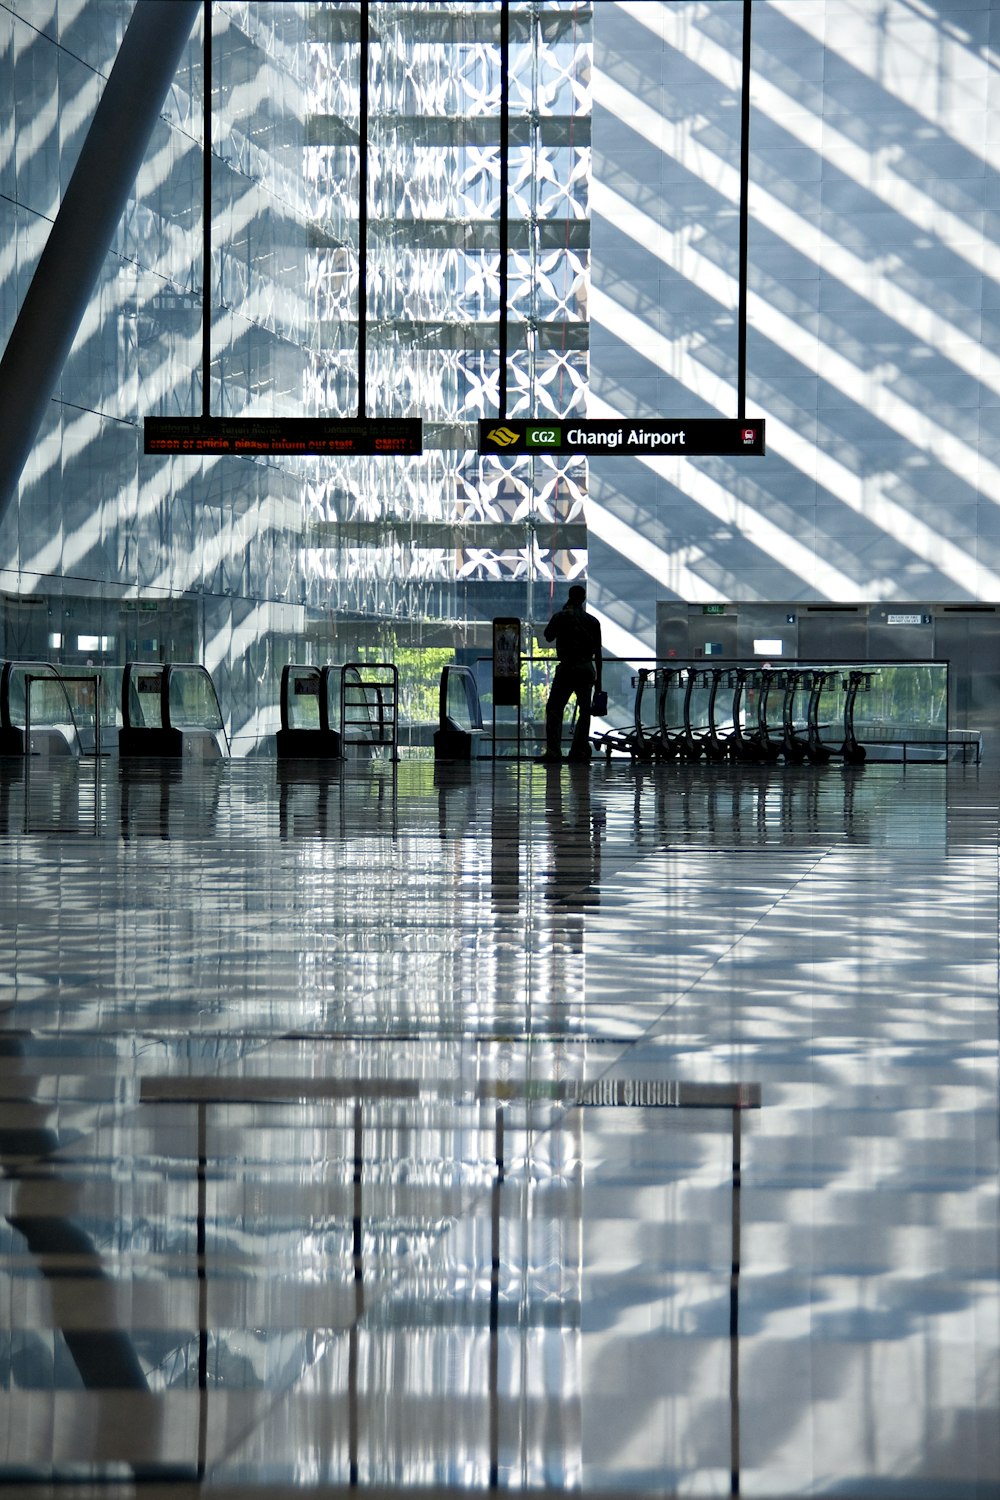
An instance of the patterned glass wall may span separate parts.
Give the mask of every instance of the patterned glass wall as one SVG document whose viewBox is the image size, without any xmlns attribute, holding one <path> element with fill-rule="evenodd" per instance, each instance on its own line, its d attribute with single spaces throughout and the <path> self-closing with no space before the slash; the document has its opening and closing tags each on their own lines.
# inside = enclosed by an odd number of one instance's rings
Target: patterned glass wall
<svg viewBox="0 0 1000 1500">
<path fill-rule="evenodd" d="M 997 43 L 1000 7 L 992 1 L 961 7 L 904 0 L 756 0 L 752 11 L 747 410 L 768 420 L 766 459 L 596 460 L 591 464 L 590 565 L 608 623 L 606 641 L 623 654 L 654 650 L 657 600 L 951 601 L 1000 599 L 1000 483 L 994 434 L 1000 379 L 997 364 Z M 595 9 L 592 349 L 592 414 L 736 415 L 740 102 L 744 6 L 673 0 L 621 0 Z"/>
<path fill-rule="evenodd" d="M 287 659 L 341 659 L 367 640 L 471 642 L 477 619 L 534 611 L 534 591 L 585 569 L 585 464 L 478 459 L 475 419 L 496 409 L 499 276 L 499 5 L 490 1 L 438 7 L 389 3 L 371 5 L 367 413 L 421 415 L 427 424 L 426 453 L 418 460 L 160 459 L 141 454 L 141 423 L 146 415 L 201 412 L 203 34 L 196 27 L 19 492 L 0 526 L 0 654 L 110 665 L 131 658 L 201 659 L 214 674 L 241 751 L 276 727 L 277 675 Z M 214 414 L 353 414 L 357 408 L 359 5 L 217 0 L 213 8 L 213 121 L 210 411 Z M 590 5 L 514 3 L 512 9 L 511 412 L 581 410 L 587 359 Z M 0 5 L 0 89 L 15 107 L 0 136 L 0 338 L 8 335 L 131 13 L 131 0 L 23 0 Z"/>
<path fill-rule="evenodd" d="M 475 451 L 477 419 L 497 411 L 500 274 L 500 15 L 497 3 L 445 6 L 371 4 L 367 349 L 367 411 L 378 415 L 422 415 L 426 453 L 421 461 L 345 461 L 310 485 L 314 566 L 325 572 L 343 610 L 375 615 L 434 616 L 464 621 L 503 611 L 533 614 L 535 585 L 573 576 L 585 567 L 585 463 L 481 459 Z M 511 6 L 510 280 L 509 413 L 582 410 L 587 370 L 587 285 L 589 269 L 589 4 Z M 357 171 L 358 18 L 348 6 L 316 10 L 309 174 L 324 182 L 352 183 Z M 320 400 L 344 416 L 356 412 L 357 188 L 332 202 L 327 237 L 318 239 L 310 271 L 323 325 L 323 346 L 336 352 Z"/>
</svg>

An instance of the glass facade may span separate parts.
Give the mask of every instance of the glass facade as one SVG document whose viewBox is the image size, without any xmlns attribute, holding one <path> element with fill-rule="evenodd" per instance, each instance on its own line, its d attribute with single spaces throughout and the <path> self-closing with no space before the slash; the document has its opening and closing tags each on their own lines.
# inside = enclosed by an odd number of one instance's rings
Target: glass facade
<svg viewBox="0 0 1000 1500">
<path fill-rule="evenodd" d="M 369 74 L 366 415 L 421 415 L 426 449 L 420 459 L 195 459 L 143 456 L 141 424 L 146 415 L 198 415 L 202 409 L 204 36 L 196 25 L 15 501 L 0 524 L 0 655 L 109 666 L 131 660 L 202 660 L 216 679 L 238 754 L 263 747 L 276 726 L 280 666 L 425 645 L 485 650 L 492 615 L 546 613 L 552 588 L 586 569 L 586 461 L 480 459 L 475 422 L 497 411 L 500 272 L 500 7 L 496 2 L 431 6 L 386 3 L 369 6 Z M 360 5 L 221 2 L 212 6 L 212 214 L 210 414 L 354 416 L 358 410 Z M 587 371 L 590 5 L 516 3 L 510 7 L 509 414 L 583 411 Z M 8 336 L 133 8 L 115 0 L 24 0 L 0 8 L 0 87 L 15 107 L 0 141 L 0 337 Z"/>
</svg>

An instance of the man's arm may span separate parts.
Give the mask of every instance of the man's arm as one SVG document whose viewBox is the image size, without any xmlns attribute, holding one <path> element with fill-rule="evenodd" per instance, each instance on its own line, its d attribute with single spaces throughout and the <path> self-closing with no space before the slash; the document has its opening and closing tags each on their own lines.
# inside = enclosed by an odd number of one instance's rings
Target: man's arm
<svg viewBox="0 0 1000 1500">
<path fill-rule="evenodd" d="M 558 630 L 558 624 L 562 611 L 557 611 L 550 619 L 544 631 L 544 637 L 546 641 L 551 641 L 555 640 Z"/>
</svg>

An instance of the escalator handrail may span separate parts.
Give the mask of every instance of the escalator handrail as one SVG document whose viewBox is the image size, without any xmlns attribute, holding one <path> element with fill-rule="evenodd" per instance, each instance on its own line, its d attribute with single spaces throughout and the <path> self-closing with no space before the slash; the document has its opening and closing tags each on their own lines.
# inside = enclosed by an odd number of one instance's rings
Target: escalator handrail
<svg viewBox="0 0 1000 1500">
<path fill-rule="evenodd" d="M 442 668 L 439 684 L 438 723 L 440 729 L 465 729 L 453 720 L 448 712 L 448 684 L 452 677 L 462 680 L 466 689 L 466 698 L 470 720 L 470 728 L 474 731 L 484 729 L 482 708 L 475 674 L 467 664 L 449 663 Z"/>
<path fill-rule="evenodd" d="M 170 684 L 175 671 L 195 671 L 203 675 L 208 681 L 218 716 L 219 730 L 204 725 L 213 734 L 222 733 L 227 757 L 231 754 L 231 747 L 216 689 L 210 673 L 202 664 L 189 662 L 146 663 L 133 661 L 125 664 L 122 680 L 122 724 L 127 731 L 147 727 L 133 724 L 130 709 L 130 691 L 134 668 L 136 673 L 158 674 L 160 678 L 160 729 L 173 730 L 170 709 Z"/>
<path fill-rule="evenodd" d="M 227 757 L 231 754 L 231 748 L 221 707 L 212 677 L 207 668 L 198 663 L 186 663 L 170 662 L 164 664 L 161 691 L 161 699 L 164 709 L 164 728 L 173 729 L 170 713 L 170 683 L 175 673 L 182 671 L 195 671 L 203 675 L 208 681 L 218 714 L 219 730 L 211 729 L 212 734 L 222 733 L 225 744 Z"/>
<path fill-rule="evenodd" d="M 4 730 L 23 729 L 24 726 L 14 724 L 10 712 L 10 680 L 15 670 L 24 670 L 31 675 L 31 669 L 40 669 L 38 675 L 49 673 L 62 684 L 62 675 L 59 667 L 55 664 L 39 660 L 26 660 L 11 659 L 4 662 L 0 671 L 0 727 Z M 66 701 L 70 721 L 73 725 L 74 733 L 79 734 L 69 697 L 63 683 L 63 690 Z"/>
</svg>

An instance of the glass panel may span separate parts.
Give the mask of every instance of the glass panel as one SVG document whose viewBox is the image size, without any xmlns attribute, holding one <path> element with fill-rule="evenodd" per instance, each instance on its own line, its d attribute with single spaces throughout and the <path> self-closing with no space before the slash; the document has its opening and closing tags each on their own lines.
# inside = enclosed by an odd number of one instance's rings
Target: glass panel
<svg viewBox="0 0 1000 1500">
<path fill-rule="evenodd" d="M 206 669 L 196 666 L 178 665 L 171 668 L 169 675 L 169 703 L 170 727 L 178 729 L 206 729 L 216 732 L 223 730 L 223 722 L 214 686 Z"/>
<path fill-rule="evenodd" d="M 129 717 L 133 728 L 162 728 L 161 669 L 154 666 L 140 667 L 131 674 L 129 694 Z"/>
<path fill-rule="evenodd" d="M 316 730 L 320 729 L 319 695 L 321 687 L 320 669 L 311 667 L 290 667 L 288 675 L 287 717 L 289 729 Z"/>
<path fill-rule="evenodd" d="M 66 689 L 53 672 L 42 664 L 25 663 L 17 665 L 10 675 L 9 696 L 11 721 L 14 726 L 23 729 L 26 723 L 27 699 L 27 677 L 32 676 L 30 708 L 33 727 L 49 727 L 72 728 L 72 713 Z"/>
<path fill-rule="evenodd" d="M 460 728 L 468 730 L 482 727 L 482 716 L 478 701 L 474 680 L 469 672 L 453 669 L 448 674 L 446 689 L 446 711 L 448 716 Z"/>
<path fill-rule="evenodd" d="M 111 660 L 202 660 L 208 640 L 240 640 L 235 661 L 220 663 L 217 683 L 243 750 L 274 724 L 282 663 L 301 658 L 305 631 L 322 656 L 353 660 L 374 636 L 394 650 L 453 643 L 440 630 L 443 622 L 468 644 L 496 611 L 532 617 L 534 584 L 570 579 L 586 569 L 586 460 L 479 459 L 475 421 L 497 410 L 500 273 L 500 8 L 494 1 L 371 6 L 366 411 L 421 415 L 427 444 L 421 458 L 260 461 L 143 455 L 139 435 L 146 414 L 198 415 L 204 406 L 200 346 L 206 282 L 213 320 L 207 408 L 213 413 L 356 415 L 358 405 L 360 6 L 219 0 L 213 8 L 212 266 L 203 267 L 203 19 L 196 21 L 22 481 L 18 501 L 0 521 L 0 562 L 13 592 L 58 598 L 47 632 L 115 638 Z M 580 411 L 588 342 L 590 5 L 511 5 L 511 119 L 509 411 Z M 133 9 L 132 0 L 50 0 L 0 11 L 0 97 L 12 100 L 11 121 L 0 124 L 1 212 L 13 250 L 0 274 L 0 327 L 11 328 Z M 501 520 L 524 529 L 513 543 L 478 531 Z M 107 586 L 120 592 L 100 611 L 75 601 Z M 181 638 L 164 615 L 171 600 L 190 614 Z M 12 656 L 45 657 L 45 639 L 11 650 Z M 68 663 L 89 653 L 58 647 L 52 659 Z"/>
</svg>

